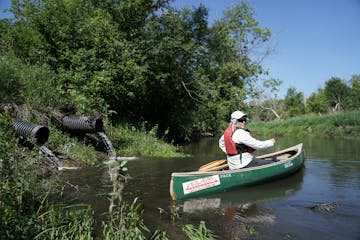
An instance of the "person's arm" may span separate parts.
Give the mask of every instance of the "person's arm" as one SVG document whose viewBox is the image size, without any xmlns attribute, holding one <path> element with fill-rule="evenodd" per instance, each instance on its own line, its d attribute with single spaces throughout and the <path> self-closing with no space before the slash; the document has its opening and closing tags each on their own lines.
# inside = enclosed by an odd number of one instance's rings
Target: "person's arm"
<svg viewBox="0 0 360 240">
<path fill-rule="evenodd" d="M 251 136 L 250 133 L 242 129 L 238 129 L 233 135 L 233 141 L 237 143 L 242 143 L 252 148 L 257 149 L 263 149 L 268 148 L 274 146 L 275 140 L 273 139 L 262 141 L 256 139 Z"/>
<path fill-rule="evenodd" d="M 226 153 L 225 141 L 224 140 L 224 136 L 223 134 L 219 140 L 219 146 L 221 150 L 225 153 Z"/>
</svg>

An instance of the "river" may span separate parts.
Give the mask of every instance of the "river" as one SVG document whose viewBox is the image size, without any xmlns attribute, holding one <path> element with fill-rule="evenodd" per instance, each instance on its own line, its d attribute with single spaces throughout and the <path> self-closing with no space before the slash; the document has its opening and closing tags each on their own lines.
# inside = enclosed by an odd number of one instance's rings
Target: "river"
<svg viewBox="0 0 360 240">
<path fill-rule="evenodd" d="M 306 139 L 279 138 L 275 147 L 270 149 L 256 152 L 258 155 L 282 149 L 303 142 L 304 146 L 306 159 L 304 168 L 292 176 L 269 183 L 244 188 L 229 192 L 183 201 L 172 202 L 169 193 L 169 183 L 171 172 L 190 171 L 210 161 L 225 157 L 217 145 L 217 138 L 207 138 L 184 147 L 184 151 L 192 155 L 191 157 L 170 159 L 162 158 L 145 158 L 129 161 L 127 165 L 131 178 L 126 185 L 124 192 L 124 198 L 130 202 L 138 196 L 144 210 L 143 214 L 145 223 L 152 230 L 157 229 L 167 231 L 170 239 L 186 239 L 180 227 L 189 222 L 197 226 L 203 219 L 208 229 L 212 230 L 219 239 L 326 239 L 337 240 L 351 239 L 360 240 L 360 140 L 310 138 Z M 109 207 L 109 201 L 106 194 L 111 191 L 111 185 L 106 168 L 98 168 L 90 167 L 77 170 L 67 170 L 61 172 L 60 177 L 68 183 L 64 189 L 64 196 L 74 202 L 83 202 L 92 204 L 98 224 L 102 219 Z M 169 205 L 179 206 L 179 217 L 174 223 L 168 214 L 170 210 Z"/>
</svg>

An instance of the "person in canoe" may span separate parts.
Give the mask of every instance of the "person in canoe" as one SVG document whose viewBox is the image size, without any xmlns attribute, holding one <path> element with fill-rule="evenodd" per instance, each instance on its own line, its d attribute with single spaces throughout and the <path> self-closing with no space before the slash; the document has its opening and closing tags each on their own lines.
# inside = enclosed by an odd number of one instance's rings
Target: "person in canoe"
<svg viewBox="0 0 360 240">
<path fill-rule="evenodd" d="M 251 154 L 257 149 L 263 149 L 268 148 L 274 146 L 275 142 L 276 142 L 274 138 L 268 140 L 262 141 L 255 139 L 252 135 L 250 131 L 246 129 L 247 115 L 241 111 L 234 111 L 231 115 L 231 121 L 224 133 L 219 140 L 219 148 L 227 154 L 227 158 L 229 169 L 235 169 L 262 165 L 270 163 L 268 160 L 257 159 Z"/>
</svg>

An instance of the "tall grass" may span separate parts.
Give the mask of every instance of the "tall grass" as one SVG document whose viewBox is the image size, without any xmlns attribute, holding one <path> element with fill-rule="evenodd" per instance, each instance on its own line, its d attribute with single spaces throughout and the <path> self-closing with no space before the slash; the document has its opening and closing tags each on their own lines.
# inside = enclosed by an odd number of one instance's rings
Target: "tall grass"
<svg viewBox="0 0 360 240">
<path fill-rule="evenodd" d="M 149 233 L 149 230 L 144 223 L 142 217 L 141 218 L 142 213 L 140 209 L 140 206 L 135 199 L 133 203 L 130 205 L 124 202 L 118 205 L 112 213 L 110 213 L 109 218 L 107 222 L 103 222 L 103 239 L 107 240 L 118 239 L 128 240 L 137 239 L 141 240 L 146 239 L 145 233 Z"/>
<path fill-rule="evenodd" d="M 109 131 L 110 137 L 116 150 L 118 155 L 129 156 L 134 156 L 161 157 L 183 157 L 186 155 L 180 151 L 182 150 L 178 147 L 167 143 L 156 136 L 156 127 L 149 131 L 147 131 L 143 128 L 139 130 L 133 127 L 126 125 L 119 125 L 114 127 L 109 127 Z"/>
<path fill-rule="evenodd" d="M 259 134 L 277 136 L 284 136 L 288 135 L 301 136 L 337 137 L 360 138 L 360 111 L 353 111 L 351 112 L 345 112 L 322 115 L 317 115 L 313 114 L 300 116 L 283 121 L 261 122 L 249 123 L 249 128 Z"/>
<path fill-rule="evenodd" d="M 207 229 L 207 228 L 204 221 L 201 221 L 198 228 L 195 228 L 193 225 L 189 224 L 184 225 L 182 229 L 187 236 L 190 240 L 214 240 L 216 236 L 214 234 L 211 230 Z"/>
<path fill-rule="evenodd" d="M 99 158 L 105 156 L 98 156 L 100 155 L 96 150 L 91 144 L 87 143 L 85 139 L 78 138 L 72 137 L 68 134 L 63 132 L 54 126 L 49 124 L 50 133 L 49 140 L 46 144 L 48 147 L 66 157 L 82 165 L 84 164 L 89 165 L 95 165 L 100 164 Z"/>
<path fill-rule="evenodd" d="M 94 219 L 92 213 L 91 207 L 89 205 L 81 204 L 77 204 L 68 206 L 64 205 L 50 205 L 47 211 L 41 214 L 37 217 L 38 223 L 39 232 L 34 238 L 34 240 L 63 239 L 61 240 L 90 240 L 94 239 L 93 233 L 93 229 Z"/>
<path fill-rule="evenodd" d="M 0 239 L 27 239 L 32 236 L 33 236 L 36 230 L 32 224 L 36 219 L 34 212 L 36 209 L 37 197 L 41 193 L 37 183 L 33 165 L 37 157 L 37 154 L 31 154 L 31 152 L 21 151 L 18 147 L 17 141 L 12 136 L 10 121 L 10 117 L 5 115 L 6 116 L 0 115 L 0 201 Z M 24 154 L 28 154 L 25 159 Z"/>
</svg>

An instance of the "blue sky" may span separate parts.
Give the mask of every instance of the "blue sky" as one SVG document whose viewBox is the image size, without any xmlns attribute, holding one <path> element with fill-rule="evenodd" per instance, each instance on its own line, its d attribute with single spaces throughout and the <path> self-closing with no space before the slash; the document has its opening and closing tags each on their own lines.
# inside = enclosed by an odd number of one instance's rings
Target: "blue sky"
<svg viewBox="0 0 360 240">
<path fill-rule="evenodd" d="M 249 5 L 253 7 L 255 12 L 255 17 L 259 22 L 261 27 L 268 27 L 272 33 L 270 44 L 275 48 L 273 54 L 263 61 L 263 66 L 271 72 L 269 76 L 283 81 L 279 94 L 280 98 L 285 96 L 288 87 L 294 87 L 299 91 L 303 92 L 305 97 L 309 97 L 312 93 L 325 86 L 325 82 L 332 77 L 339 77 L 345 80 L 350 80 L 351 76 L 360 73 L 360 0 L 248 0 Z M 221 18 L 223 11 L 239 1 L 233 0 L 176 0 L 174 6 L 180 7 L 187 6 L 197 6 L 201 3 L 209 9 L 209 22 Z"/>
<path fill-rule="evenodd" d="M 255 18 L 259 21 L 260 26 L 269 28 L 272 33 L 270 44 L 275 48 L 273 54 L 264 60 L 263 65 L 270 73 L 268 77 L 280 79 L 283 83 L 280 89 L 279 97 L 283 97 L 289 87 L 294 87 L 299 91 L 303 92 L 305 97 L 323 87 L 325 82 L 332 77 L 339 77 L 345 80 L 349 80 L 353 74 L 360 74 L 360 0 L 248 0 L 249 5 L 253 7 L 255 12 Z M 197 7 L 201 3 L 209 9 L 209 22 L 211 23 L 216 19 L 221 18 L 223 11 L 239 1 L 235 0 L 175 0 L 172 5 L 178 7 Z M 0 11 L 9 6 L 10 0 L 0 0 Z M 9 16 L 0 12 L 0 17 Z"/>
</svg>

